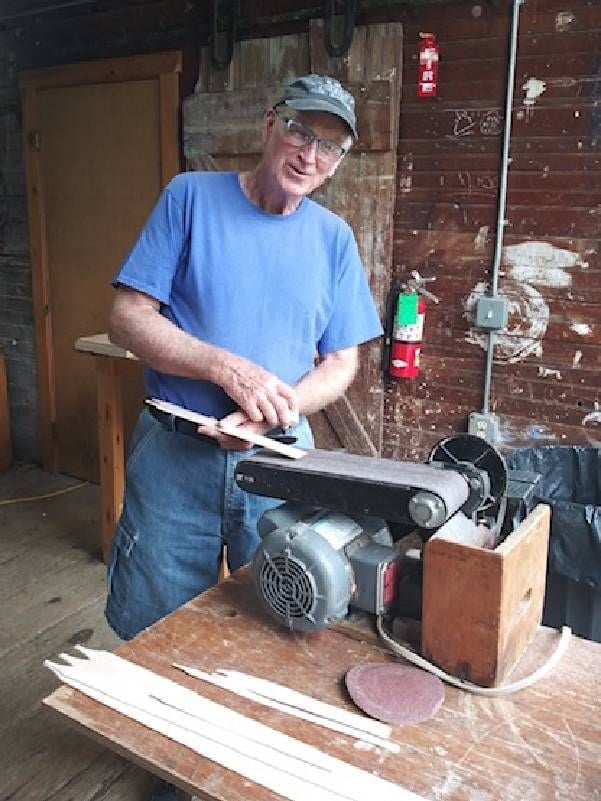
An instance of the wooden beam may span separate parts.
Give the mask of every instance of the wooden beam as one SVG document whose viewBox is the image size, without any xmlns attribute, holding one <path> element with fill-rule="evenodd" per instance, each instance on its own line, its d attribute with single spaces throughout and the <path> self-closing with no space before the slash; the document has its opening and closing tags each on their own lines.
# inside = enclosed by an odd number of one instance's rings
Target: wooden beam
<svg viewBox="0 0 601 801">
<path fill-rule="evenodd" d="M 347 397 L 343 396 L 328 406 L 324 411 L 327 418 L 335 432 L 346 449 L 352 453 L 374 456 L 378 455 L 377 449 Z"/>
<path fill-rule="evenodd" d="M 31 16 L 38 15 L 66 8 L 72 9 L 78 7 L 93 4 L 95 0 L 4 0 L 0 14 L 0 22 Z"/>
<path fill-rule="evenodd" d="M 27 71 L 21 74 L 19 81 L 21 88 L 31 87 L 37 89 L 51 87 L 77 85 L 92 83 L 122 82 L 134 80 L 151 79 L 165 73 L 176 73 L 181 71 L 182 57 L 180 51 L 166 51 L 149 55 L 132 56 L 71 64 L 49 68 Z"/>
</svg>

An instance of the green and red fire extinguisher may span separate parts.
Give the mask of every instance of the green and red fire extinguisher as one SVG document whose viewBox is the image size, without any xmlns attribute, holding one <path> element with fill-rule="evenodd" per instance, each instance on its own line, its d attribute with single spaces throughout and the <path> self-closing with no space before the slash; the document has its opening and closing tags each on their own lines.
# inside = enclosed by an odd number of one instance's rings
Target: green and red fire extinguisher
<svg viewBox="0 0 601 801">
<path fill-rule="evenodd" d="M 417 271 L 412 271 L 410 279 L 403 283 L 397 282 L 392 286 L 387 301 L 385 341 L 383 364 L 384 371 L 393 378 L 398 379 L 416 378 L 419 374 L 426 309 L 426 297 L 437 304 L 439 299 L 425 288 L 425 283 L 435 278 L 422 278 Z"/>
</svg>

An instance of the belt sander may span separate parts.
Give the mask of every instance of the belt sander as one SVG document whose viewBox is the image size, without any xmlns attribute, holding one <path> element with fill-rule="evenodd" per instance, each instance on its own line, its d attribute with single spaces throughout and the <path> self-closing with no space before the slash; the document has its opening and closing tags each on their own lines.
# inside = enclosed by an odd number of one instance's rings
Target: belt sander
<svg viewBox="0 0 601 801">
<path fill-rule="evenodd" d="M 253 559 L 252 572 L 258 595 L 267 612 L 291 631 L 314 632 L 344 618 L 353 610 L 400 618 L 421 618 L 420 604 L 424 577 L 423 554 L 432 538 L 461 541 L 467 548 L 492 550 L 525 518 L 538 475 L 509 472 L 501 454 L 483 439 L 466 433 L 448 437 L 435 446 L 426 463 L 391 460 L 316 449 L 293 461 L 264 451 L 238 462 L 236 483 L 247 492 L 284 500 L 283 504 L 265 513 L 259 521 L 260 544 Z"/>
</svg>

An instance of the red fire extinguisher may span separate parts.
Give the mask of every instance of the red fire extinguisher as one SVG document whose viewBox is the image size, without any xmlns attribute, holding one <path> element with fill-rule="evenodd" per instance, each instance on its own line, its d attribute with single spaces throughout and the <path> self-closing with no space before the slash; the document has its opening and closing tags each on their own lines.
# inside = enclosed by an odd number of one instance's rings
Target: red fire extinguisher
<svg viewBox="0 0 601 801">
<path fill-rule="evenodd" d="M 401 292 L 398 296 L 391 348 L 390 368 L 389 369 L 390 375 L 396 378 L 415 378 L 419 373 L 421 346 L 423 338 L 426 305 L 425 300 L 415 292 Z M 407 318 L 413 318 L 416 322 L 409 322 Z"/>
<path fill-rule="evenodd" d="M 420 33 L 418 76 L 418 84 L 417 91 L 418 97 L 435 97 L 437 93 L 438 65 L 440 54 L 440 49 L 434 34 L 428 33 Z"/>
<path fill-rule="evenodd" d="M 435 278 L 423 279 L 417 271 L 412 271 L 410 281 L 392 286 L 387 305 L 387 312 L 385 350 L 385 370 L 392 378 L 414 378 L 419 375 L 421 350 L 423 337 L 426 307 L 426 297 L 437 303 L 439 299 L 425 289 L 425 283 Z"/>
</svg>

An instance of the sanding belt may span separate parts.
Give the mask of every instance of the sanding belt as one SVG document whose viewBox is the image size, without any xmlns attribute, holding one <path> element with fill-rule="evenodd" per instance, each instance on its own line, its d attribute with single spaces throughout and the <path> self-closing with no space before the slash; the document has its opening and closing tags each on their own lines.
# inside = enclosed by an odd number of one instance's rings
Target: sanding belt
<svg viewBox="0 0 601 801">
<path fill-rule="evenodd" d="M 287 492 L 280 497 L 301 502 L 331 504 L 327 479 L 335 479 L 338 486 L 338 495 L 353 494 L 360 485 L 376 487 L 381 495 L 399 488 L 428 491 L 439 497 L 444 504 L 449 517 L 456 513 L 465 503 L 469 495 L 469 488 L 465 477 L 456 471 L 438 468 L 433 465 L 384 459 L 317 449 L 307 451 L 303 459 L 293 463 L 286 459 L 270 454 L 262 454 L 260 460 L 254 461 L 254 466 L 264 465 L 269 471 L 278 468 L 273 474 L 273 482 L 286 486 Z M 308 487 L 311 497 L 304 494 Z M 312 476 L 316 479 L 309 483 L 308 479 Z"/>
</svg>

